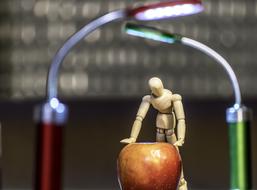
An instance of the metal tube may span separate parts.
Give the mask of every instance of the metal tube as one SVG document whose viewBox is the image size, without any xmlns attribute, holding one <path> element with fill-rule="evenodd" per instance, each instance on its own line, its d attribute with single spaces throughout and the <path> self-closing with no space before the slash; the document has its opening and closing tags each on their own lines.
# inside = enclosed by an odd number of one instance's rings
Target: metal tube
<svg viewBox="0 0 257 190">
<path fill-rule="evenodd" d="M 47 84 L 47 94 L 49 102 L 52 98 L 57 98 L 58 80 L 58 76 L 61 64 L 62 64 L 63 60 L 69 52 L 77 43 L 99 27 L 115 20 L 121 19 L 127 17 L 127 10 L 123 9 L 125 10 L 119 10 L 108 13 L 92 21 L 88 24 L 86 25 L 77 32 L 70 37 L 58 51 L 52 61 L 52 63 L 49 70 Z"/>
<path fill-rule="evenodd" d="M 250 151 L 251 146 L 250 130 L 251 112 L 245 107 L 241 107 L 238 109 L 232 108 L 227 109 L 226 116 L 227 122 L 229 126 L 229 135 L 230 157 L 230 189 L 248 190 L 252 188 L 251 169 L 251 149 Z"/>
<path fill-rule="evenodd" d="M 37 136 L 36 159 L 36 164 L 35 179 L 34 190 L 61 190 L 62 188 L 62 152 L 62 143 L 63 145 L 62 136 L 63 128 L 66 121 L 68 112 L 67 107 L 63 104 L 59 103 L 58 99 L 54 99 L 54 101 L 49 102 L 37 107 L 35 111 L 35 117 L 37 125 Z"/>
<path fill-rule="evenodd" d="M 234 106 L 235 108 L 239 108 L 241 105 L 241 93 L 238 81 L 236 76 L 232 68 L 226 60 L 219 54 L 215 51 L 209 47 L 195 40 L 188 38 L 184 37 L 183 36 L 181 40 L 182 44 L 195 48 L 203 52 L 209 56 L 213 58 L 224 68 L 230 79 L 233 89 L 235 97 L 235 102 Z"/>
<path fill-rule="evenodd" d="M 234 107 L 238 109 L 241 105 L 241 94 L 239 84 L 236 76 L 232 68 L 228 62 L 219 54 L 215 51 L 209 47 L 195 40 L 185 37 L 182 36 L 178 34 L 174 34 L 160 30 L 156 28 L 142 25 L 127 23 L 125 26 L 125 30 L 128 34 L 149 39 L 171 44 L 178 43 L 182 43 L 182 44 L 193 48 L 199 50 L 204 53 L 211 57 L 219 63 L 224 69 L 228 75 L 230 79 L 233 89 L 235 97 L 235 102 Z"/>
<path fill-rule="evenodd" d="M 37 108 L 35 113 L 37 125 L 37 148 L 36 161 L 35 190 L 58 190 L 62 189 L 61 177 L 62 161 L 62 130 L 66 122 L 68 113 L 67 108 L 64 104 L 61 104 L 57 98 L 58 78 L 60 67 L 64 59 L 69 52 L 77 43 L 99 27 L 112 21 L 126 17 L 126 10 L 120 10 L 111 12 L 92 21 L 70 37 L 59 50 L 53 59 L 52 63 L 49 70 L 47 84 L 47 90 L 48 102 L 41 106 Z"/>
</svg>

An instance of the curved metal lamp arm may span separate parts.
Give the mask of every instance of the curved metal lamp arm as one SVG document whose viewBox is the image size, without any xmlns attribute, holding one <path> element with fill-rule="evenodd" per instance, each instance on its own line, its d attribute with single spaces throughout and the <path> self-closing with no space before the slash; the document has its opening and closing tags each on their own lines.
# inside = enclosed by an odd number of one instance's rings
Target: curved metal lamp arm
<svg viewBox="0 0 257 190">
<path fill-rule="evenodd" d="M 232 68 L 228 62 L 219 54 L 215 51 L 209 47 L 195 40 L 185 37 L 182 36 L 178 34 L 175 34 L 160 30 L 156 28 L 147 26 L 130 23 L 125 24 L 125 32 L 131 35 L 144 38 L 171 44 L 176 43 L 181 43 L 184 45 L 192 47 L 199 50 L 204 53 L 216 60 L 225 70 L 229 77 L 232 85 L 235 97 L 235 101 L 234 108 L 238 110 L 241 106 L 241 93 L 238 81 L 236 76 Z"/>
<path fill-rule="evenodd" d="M 70 37 L 59 50 L 55 56 L 50 67 L 47 84 L 47 97 L 49 102 L 52 99 L 57 97 L 58 75 L 59 69 L 65 57 L 69 52 L 77 43 L 99 27 L 108 23 L 115 20 L 129 18 L 133 18 L 136 20 L 154 20 L 184 16 L 195 14 L 203 11 L 203 7 L 200 0 L 181 0 L 177 1 L 169 0 L 169 1 L 153 3 L 148 5 L 132 8 L 117 10 L 106 14 L 92 21 Z"/>
<path fill-rule="evenodd" d="M 216 60 L 225 70 L 227 73 L 230 79 L 233 89 L 235 97 L 235 102 L 234 107 L 237 109 L 241 107 L 241 93 L 238 81 L 236 76 L 232 68 L 228 62 L 219 54 L 215 51 L 209 47 L 197 41 L 186 37 L 182 37 L 181 39 L 181 43 L 188 46 L 192 47 L 199 50 L 204 53 Z"/>
<path fill-rule="evenodd" d="M 52 98 L 57 98 L 58 80 L 59 69 L 64 59 L 71 49 L 81 40 L 87 36 L 92 32 L 101 26 L 113 21 L 116 20 L 122 19 L 127 17 L 127 13 L 126 9 L 122 10 L 117 10 L 106 14 L 92 21 L 70 37 L 58 51 L 54 57 L 52 61 L 52 63 L 49 70 L 47 84 L 47 97 L 49 102 Z"/>
</svg>

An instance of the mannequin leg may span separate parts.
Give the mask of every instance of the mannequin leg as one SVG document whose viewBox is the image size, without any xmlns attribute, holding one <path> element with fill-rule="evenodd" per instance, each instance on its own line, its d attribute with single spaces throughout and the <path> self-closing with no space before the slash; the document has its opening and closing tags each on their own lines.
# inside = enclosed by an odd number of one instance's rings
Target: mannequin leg
<svg viewBox="0 0 257 190">
<path fill-rule="evenodd" d="M 165 134 L 164 129 L 157 128 L 156 135 L 156 141 L 159 142 L 165 142 L 166 141 L 165 138 Z"/>
</svg>

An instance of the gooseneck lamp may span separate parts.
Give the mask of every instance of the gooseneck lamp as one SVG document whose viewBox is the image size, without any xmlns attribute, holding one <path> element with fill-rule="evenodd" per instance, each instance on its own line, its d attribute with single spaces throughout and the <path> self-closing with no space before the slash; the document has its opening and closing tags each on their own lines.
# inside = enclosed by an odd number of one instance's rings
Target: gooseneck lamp
<svg viewBox="0 0 257 190">
<path fill-rule="evenodd" d="M 35 190 L 59 190 L 62 188 L 61 181 L 62 145 L 62 131 L 67 119 L 68 114 L 68 110 L 67 106 L 61 103 L 58 98 L 58 76 L 60 67 L 65 57 L 74 46 L 93 31 L 102 26 L 113 21 L 118 20 L 132 19 L 145 21 L 179 17 L 198 13 L 202 11 L 203 7 L 200 0 L 173 0 L 171 1 L 165 1 L 146 5 L 140 7 L 117 10 L 106 14 L 92 21 L 83 27 L 77 32 L 70 37 L 58 51 L 54 57 L 48 73 L 47 88 L 47 100 L 44 104 L 37 107 L 35 113 L 35 117 L 38 127 L 37 145 L 35 185 Z"/>
<path fill-rule="evenodd" d="M 250 111 L 246 107 L 241 105 L 241 94 L 237 78 L 232 68 L 226 60 L 219 54 L 215 51 L 209 47 L 195 40 L 182 36 L 178 34 L 173 34 L 151 27 L 129 23 L 125 24 L 125 31 L 129 34 L 135 36 L 141 37 L 171 44 L 178 43 L 195 48 L 206 54 L 214 59 L 224 68 L 230 79 L 233 89 L 235 97 L 235 102 L 233 106 L 227 109 L 226 114 L 226 119 L 229 126 L 230 159 L 230 188 L 235 189 L 246 190 L 251 189 L 251 178 L 250 145 Z"/>
<path fill-rule="evenodd" d="M 68 53 L 77 43 L 99 27 L 116 20 L 134 19 L 135 20 L 148 21 L 152 20 L 172 18 L 176 17 L 189 15 L 198 13 L 202 11 L 203 9 L 201 2 L 198 0 L 179 0 L 175 1 L 166 1 L 148 5 L 131 9 L 123 9 L 114 11 L 106 14 L 92 21 L 85 26 L 69 38 L 59 50 L 55 56 L 50 67 L 49 73 L 48 77 L 47 90 L 48 99 L 57 98 L 57 92 L 58 76 L 59 68 L 63 60 Z"/>
</svg>

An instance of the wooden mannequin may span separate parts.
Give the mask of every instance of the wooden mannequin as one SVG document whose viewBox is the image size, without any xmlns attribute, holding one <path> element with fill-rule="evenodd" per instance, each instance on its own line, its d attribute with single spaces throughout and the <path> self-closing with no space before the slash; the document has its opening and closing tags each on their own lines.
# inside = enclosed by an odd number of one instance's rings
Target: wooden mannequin
<svg viewBox="0 0 257 190">
<path fill-rule="evenodd" d="M 136 142 L 138 136 L 141 128 L 142 122 L 146 115 L 151 104 L 157 111 L 158 109 L 158 114 L 156 120 L 156 129 L 157 127 L 156 140 L 158 142 L 167 142 L 172 144 L 177 147 L 182 146 L 184 142 L 186 129 L 185 120 L 185 116 L 181 96 L 177 94 L 173 94 L 170 90 L 164 88 L 161 79 L 154 77 L 149 80 L 149 86 L 151 90 L 152 94 L 144 96 L 141 103 L 137 113 L 136 118 L 132 127 L 130 138 L 123 139 L 120 143 L 132 143 Z M 187 183 L 184 178 L 183 171 L 182 169 L 181 176 L 179 186 L 179 190 L 187 190 Z M 177 125 L 177 138 L 174 131 Z"/>
</svg>

